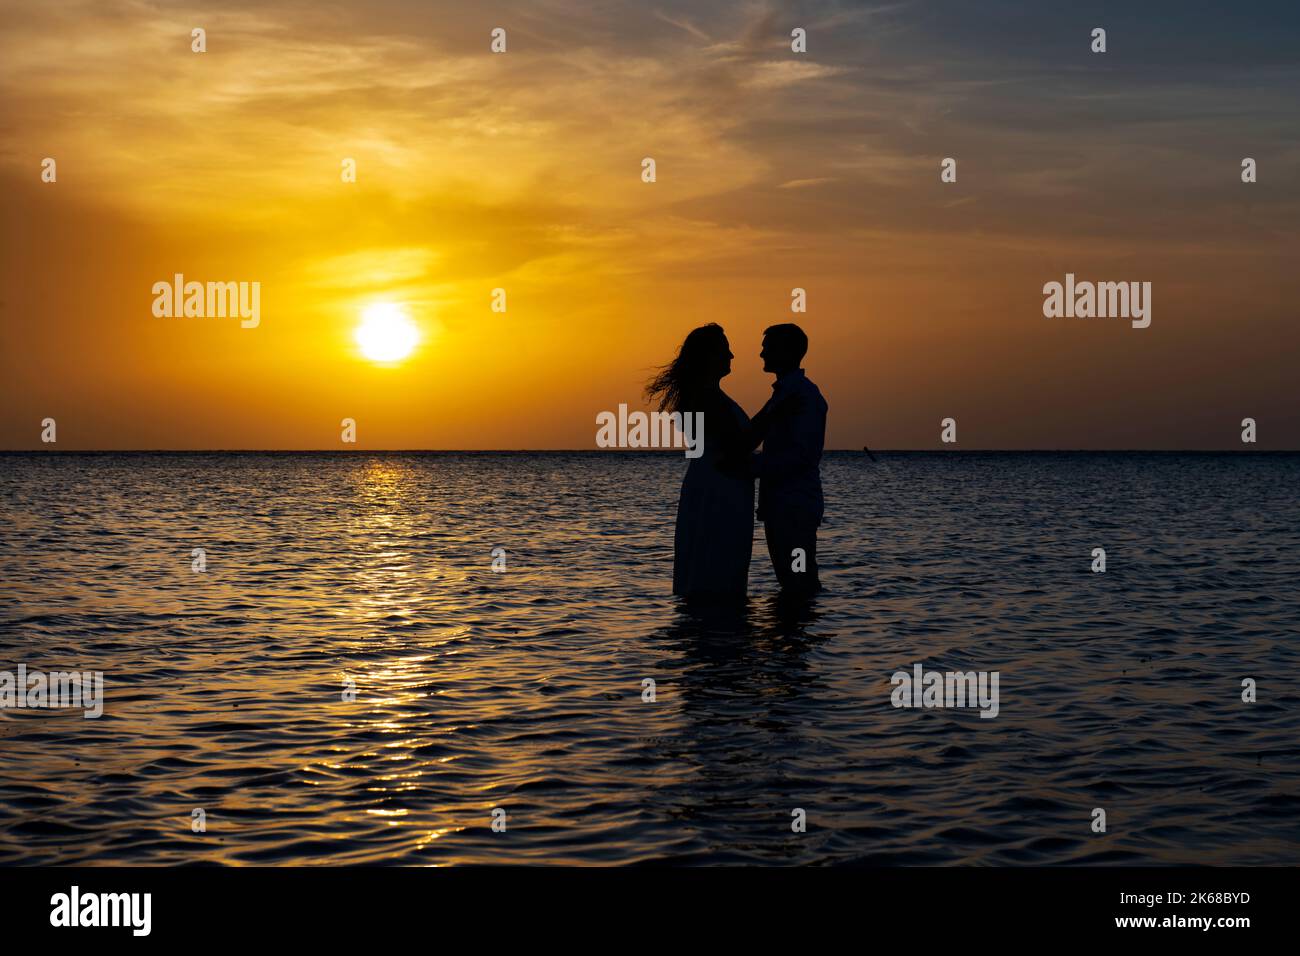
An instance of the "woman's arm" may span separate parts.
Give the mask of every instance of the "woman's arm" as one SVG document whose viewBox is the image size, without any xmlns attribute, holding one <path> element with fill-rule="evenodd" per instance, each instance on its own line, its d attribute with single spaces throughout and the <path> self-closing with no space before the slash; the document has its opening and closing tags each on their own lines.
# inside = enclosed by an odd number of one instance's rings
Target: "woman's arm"
<svg viewBox="0 0 1300 956">
<path fill-rule="evenodd" d="M 783 419 L 793 417 L 802 411 L 806 403 L 802 396 L 794 393 L 779 397 L 773 396 L 750 421 L 748 428 L 744 430 L 743 439 L 746 453 L 751 452 L 764 441 L 773 424 Z"/>
</svg>

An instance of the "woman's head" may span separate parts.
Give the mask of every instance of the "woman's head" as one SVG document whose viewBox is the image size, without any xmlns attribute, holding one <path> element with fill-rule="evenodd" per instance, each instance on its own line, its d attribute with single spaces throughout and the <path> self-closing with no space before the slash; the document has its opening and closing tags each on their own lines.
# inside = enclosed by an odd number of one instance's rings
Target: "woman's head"
<svg viewBox="0 0 1300 956">
<path fill-rule="evenodd" d="M 697 410 L 690 407 L 708 391 L 716 388 L 721 379 L 730 373 L 732 356 L 723 328 L 715 322 L 695 329 L 689 333 L 672 362 L 660 370 L 647 386 L 647 397 L 658 403 L 658 409 L 671 412 Z"/>
</svg>

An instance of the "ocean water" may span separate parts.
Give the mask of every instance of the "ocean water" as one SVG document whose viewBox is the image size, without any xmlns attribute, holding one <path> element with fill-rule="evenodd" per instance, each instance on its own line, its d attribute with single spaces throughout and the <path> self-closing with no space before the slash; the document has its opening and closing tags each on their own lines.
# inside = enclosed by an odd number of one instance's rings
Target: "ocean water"
<svg viewBox="0 0 1300 956">
<path fill-rule="evenodd" d="M 665 454 L 13 454 L 0 456 L 0 670 L 102 670 L 105 714 L 93 721 L 72 710 L 0 710 L 0 864 L 334 864 L 583 863 L 1006 865 L 1041 864 L 1296 864 L 1300 859 L 1300 454 L 830 454 L 822 467 L 829 509 L 820 542 L 825 593 L 805 608 L 780 604 L 758 528 L 748 606 L 735 614 L 687 612 L 671 595 L 672 529 L 683 458 Z M 920 662 L 928 669 L 999 672 L 999 711 L 893 708 L 890 675 Z M 1107 550 L 1107 572 L 1090 572 L 1094 547 Z M 1258 700 L 1242 702 L 1242 679 L 1256 680 Z M 1092 832 L 1094 808 L 1106 810 L 1107 832 Z M 807 832 L 792 832 L 793 810 L 806 811 Z M 206 549 L 206 571 L 192 570 L 193 548 Z M 495 548 L 505 548 L 506 572 L 492 573 Z M 192 833 L 193 810 L 206 814 L 206 832 Z M 494 808 L 505 810 L 505 832 L 491 829 Z M 655 680 L 655 701 L 642 701 L 644 679 Z"/>
</svg>

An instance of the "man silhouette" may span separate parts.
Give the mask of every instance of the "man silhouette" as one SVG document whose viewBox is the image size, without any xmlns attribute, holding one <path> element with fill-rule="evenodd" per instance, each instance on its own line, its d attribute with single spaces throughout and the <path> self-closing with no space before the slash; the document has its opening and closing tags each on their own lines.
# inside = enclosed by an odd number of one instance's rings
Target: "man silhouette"
<svg viewBox="0 0 1300 956">
<path fill-rule="evenodd" d="M 827 403 L 800 366 L 809 346 L 807 336 L 798 325 L 785 322 L 765 329 L 761 353 L 765 371 L 776 375 L 772 397 L 764 407 L 765 412 L 781 404 L 787 413 L 773 415 L 761 451 L 753 456 L 754 471 L 759 480 L 757 518 L 763 522 L 768 549 L 783 593 L 807 597 L 820 590 L 816 557 L 816 535 L 823 516 L 824 505 L 819 469 L 824 443 Z"/>
</svg>

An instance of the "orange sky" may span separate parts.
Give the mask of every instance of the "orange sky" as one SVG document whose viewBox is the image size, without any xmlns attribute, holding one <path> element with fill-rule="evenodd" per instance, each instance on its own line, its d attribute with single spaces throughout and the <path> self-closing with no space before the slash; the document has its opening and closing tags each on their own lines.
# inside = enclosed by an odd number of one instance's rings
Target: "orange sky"
<svg viewBox="0 0 1300 956">
<path fill-rule="evenodd" d="M 1296 61 L 1274 37 L 1296 29 L 1293 20 L 1229 30 L 1210 20 L 1165 30 L 1159 11 L 1114 14 L 1107 55 L 1088 52 L 1089 15 L 970 13 L 962 5 L 697 3 L 648 5 L 367 3 L 105 4 L 0 3 L 0 183 L 6 196 L 0 234 L 0 449 L 39 448 L 42 418 L 58 420 L 58 448 L 337 448 L 342 418 L 357 420 L 358 448 L 594 448 L 596 412 L 638 402 L 644 380 L 693 326 L 715 320 L 726 327 L 738 360 L 724 387 L 752 413 L 769 391 L 756 356 L 763 327 L 795 318 L 813 340 L 806 367 L 830 400 L 829 447 L 939 448 L 939 419 L 955 416 L 963 448 L 1237 448 L 1242 417 L 1258 419 L 1260 448 L 1300 448 L 1296 250 L 1300 152 Z M 1042 285 L 1069 272 L 1082 279 L 1152 281 L 1153 324 L 1044 318 Z M 155 318 L 151 287 L 178 272 L 198 281 L 259 281 L 262 321 L 252 330 L 231 319 Z M 365 360 L 352 338 L 364 307 L 374 302 L 401 303 L 424 335 L 416 354 L 391 367 Z M 789 52 L 791 26 L 808 29 L 809 53 Z M 1240 157 L 1258 159 L 1259 183 L 1240 183 Z M 807 289 L 808 314 L 790 315 L 790 290 Z M 939 160 L 957 157 L 958 182 L 940 183 Z M 494 26 L 507 29 L 507 54 L 488 51 Z M 642 157 L 656 158 L 658 182 L 641 182 Z M 207 29 L 207 53 L 190 52 L 194 26 Z M 358 182 L 340 181 L 343 158 L 356 158 Z M 45 156 L 57 159 L 57 183 L 40 181 Z M 495 287 L 507 290 L 507 313 L 489 309 Z"/>
</svg>

